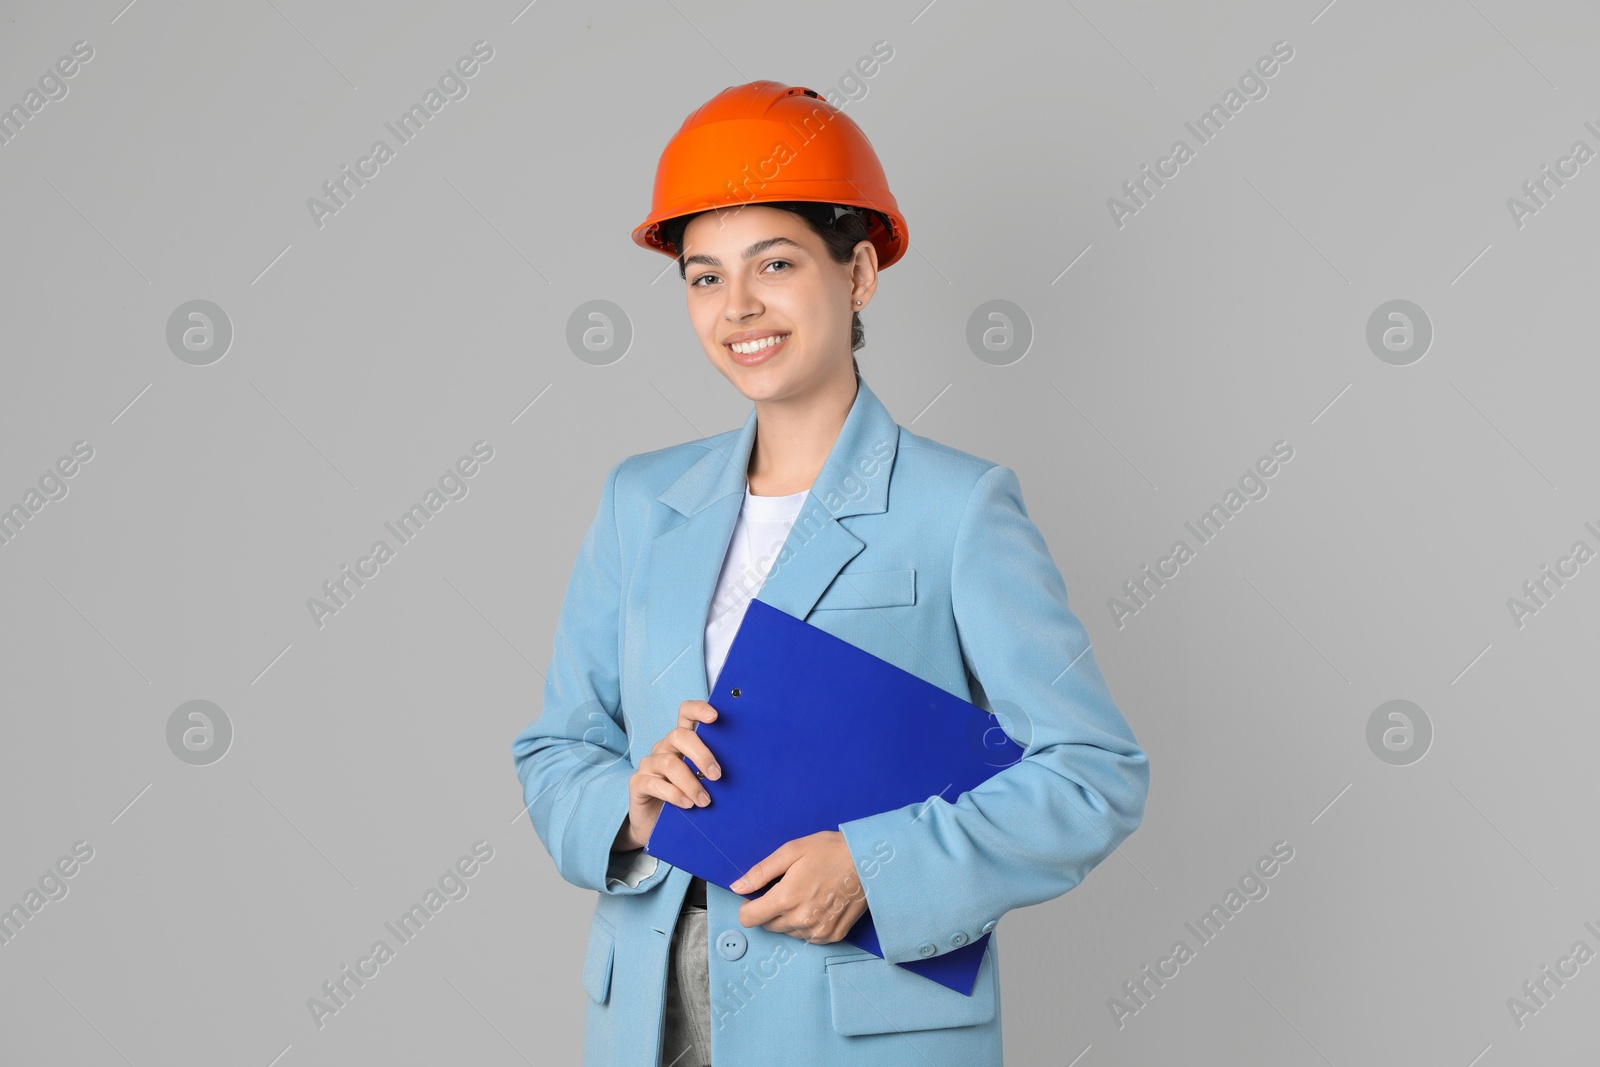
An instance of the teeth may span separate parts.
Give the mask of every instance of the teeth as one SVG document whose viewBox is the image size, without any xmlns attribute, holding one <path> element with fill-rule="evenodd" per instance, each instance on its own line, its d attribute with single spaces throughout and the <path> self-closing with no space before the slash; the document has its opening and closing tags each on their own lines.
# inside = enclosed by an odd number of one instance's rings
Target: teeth
<svg viewBox="0 0 1600 1067">
<path fill-rule="evenodd" d="M 789 335 L 784 334 L 774 335 L 749 342 L 731 344 L 729 347 L 741 354 L 752 354 L 779 342 Z"/>
</svg>

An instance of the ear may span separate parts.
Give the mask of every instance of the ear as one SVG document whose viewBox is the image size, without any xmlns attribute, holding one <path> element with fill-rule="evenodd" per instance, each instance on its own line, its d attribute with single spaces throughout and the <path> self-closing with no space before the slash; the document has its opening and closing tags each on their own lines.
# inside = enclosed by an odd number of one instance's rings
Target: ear
<svg viewBox="0 0 1600 1067">
<path fill-rule="evenodd" d="M 869 303 L 876 289 L 878 273 L 878 256 L 875 245 L 869 240 L 864 239 L 856 244 L 850 268 L 852 279 L 852 310 L 858 312 L 864 310 Z M 860 305 L 854 304 L 859 299 Z"/>
</svg>

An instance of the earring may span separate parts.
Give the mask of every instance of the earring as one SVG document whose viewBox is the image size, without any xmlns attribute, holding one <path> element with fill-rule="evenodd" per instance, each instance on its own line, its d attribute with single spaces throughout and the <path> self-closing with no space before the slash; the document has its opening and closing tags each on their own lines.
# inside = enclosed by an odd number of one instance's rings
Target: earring
<svg viewBox="0 0 1600 1067">
<path fill-rule="evenodd" d="M 863 303 L 860 299 L 856 299 L 858 300 L 855 300 L 855 304 L 859 306 Z"/>
</svg>

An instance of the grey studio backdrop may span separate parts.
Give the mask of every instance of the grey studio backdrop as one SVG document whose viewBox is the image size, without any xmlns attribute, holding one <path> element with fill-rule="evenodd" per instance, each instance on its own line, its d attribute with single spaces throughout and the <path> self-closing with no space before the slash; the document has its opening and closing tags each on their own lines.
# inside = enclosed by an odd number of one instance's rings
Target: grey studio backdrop
<svg viewBox="0 0 1600 1067">
<path fill-rule="evenodd" d="M 1600 218 L 1600 15 L 1585 3 L 1414 2 L 774 5 L 711 3 L 109 3 L 6 3 L 0 23 L 4 395 L 0 395 L 4 700 L 0 1063 L 21 1064 L 577 1063 L 586 997 L 579 974 L 594 894 L 562 881 L 524 813 L 509 742 L 538 713 L 560 598 L 607 469 L 621 457 L 739 427 L 750 408 L 700 352 L 673 263 L 632 245 L 660 150 L 691 109 L 725 87 L 764 77 L 827 92 L 872 138 L 908 220 L 912 246 L 868 309 L 861 371 L 903 426 L 1016 469 L 1117 701 L 1152 760 L 1145 824 L 1070 894 L 1002 918 L 1005 1045 L 1014 1064 L 1572 1064 L 1592 1061 L 1600 984 L 1593 657 L 1600 622 L 1600 481 L 1594 463 L 1596 225 Z M 333 1012 L 312 1004 L 381 939 L 393 955 Z M 335 610 L 325 590 L 382 539 L 393 555 Z M 339 199 L 326 192 L 381 139 L 391 154 Z M 389 928 L 432 890 L 437 910 L 408 941 Z M 432 518 L 406 541 L 385 526 L 428 499 Z M 389 127 L 433 91 L 425 125 L 402 142 Z"/>
</svg>

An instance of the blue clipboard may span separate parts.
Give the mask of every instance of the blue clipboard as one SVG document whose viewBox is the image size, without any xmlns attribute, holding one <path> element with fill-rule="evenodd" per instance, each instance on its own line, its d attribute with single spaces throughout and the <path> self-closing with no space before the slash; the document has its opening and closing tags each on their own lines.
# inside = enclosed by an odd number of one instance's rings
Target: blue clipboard
<svg viewBox="0 0 1600 1067">
<path fill-rule="evenodd" d="M 719 717 L 696 728 L 723 770 L 721 779 L 700 781 L 712 799 L 707 807 L 686 809 L 665 803 L 645 851 L 724 889 L 787 841 L 837 827 L 841 823 L 941 797 L 949 802 L 1021 759 L 1025 750 L 1005 734 L 994 715 L 893 664 L 758 599 L 752 599 L 708 699 Z M 943 954 L 897 964 L 970 997 L 991 934 L 985 933 L 965 946 Z M 845 937 L 862 950 L 883 956 L 869 910 Z"/>
</svg>

